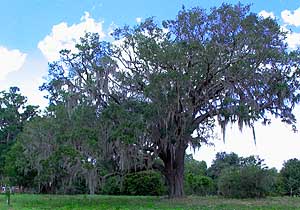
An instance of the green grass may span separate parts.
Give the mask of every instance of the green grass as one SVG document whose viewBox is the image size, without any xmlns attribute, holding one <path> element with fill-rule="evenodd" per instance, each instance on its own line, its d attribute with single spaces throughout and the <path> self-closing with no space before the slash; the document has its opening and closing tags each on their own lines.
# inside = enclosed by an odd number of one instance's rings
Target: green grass
<svg viewBox="0 0 300 210">
<path fill-rule="evenodd" d="M 300 198 L 280 197 L 272 197 L 264 199 L 245 199 L 241 200 L 235 199 L 228 199 L 216 197 L 188 197 L 181 199 L 170 200 L 162 197 L 138 196 L 109 196 L 97 195 L 93 196 L 83 195 L 70 196 L 66 195 L 40 195 L 18 194 L 11 196 L 11 205 L 9 206 L 5 203 L 6 199 L 5 195 L 1 194 L 0 197 L 0 209 L 3 210 L 69 210 L 144 210 L 148 209 L 173 210 L 192 210 L 196 209 L 203 210 L 250 210 L 254 209 L 263 210 L 291 210 L 300 209 Z"/>
</svg>

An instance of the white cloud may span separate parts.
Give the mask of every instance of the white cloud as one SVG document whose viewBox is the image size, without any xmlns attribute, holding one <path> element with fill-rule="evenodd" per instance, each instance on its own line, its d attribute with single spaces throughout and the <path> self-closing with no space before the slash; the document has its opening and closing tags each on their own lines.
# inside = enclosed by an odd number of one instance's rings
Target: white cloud
<svg viewBox="0 0 300 210">
<path fill-rule="evenodd" d="M 281 26 L 281 29 L 282 31 L 287 33 L 286 41 L 288 45 L 288 47 L 292 50 L 296 50 L 299 46 L 300 48 L 300 33 L 295 32 L 291 32 L 293 31 L 287 29 L 286 26 Z"/>
<path fill-rule="evenodd" d="M 286 40 L 289 46 L 292 50 L 296 50 L 299 46 L 300 48 L 300 33 L 290 32 L 292 33 L 287 34 L 287 38 Z"/>
<path fill-rule="evenodd" d="M 142 22 L 142 18 L 141 17 L 137 17 L 136 20 L 136 21 L 138 24 Z"/>
<path fill-rule="evenodd" d="M 286 10 L 285 10 L 281 12 L 281 16 L 283 20 L 286 24 L 296 26 L 296 27 L 300 26 L 300 6 L 299 8 L 291 12 L 292 11 Z"/>
<path fill-rule="evenodd" d="M 26 54 L 21 52 L 17 49 L 10 50 L 2 46 L 0 46 L 0 80 L 3 80 L 6 76 L 8 74 L 11 72 L 18 71 L 23 65 L 25 61 L 27 55 Z"/>
<path fill-rule="evenodd" d="M 105 36 L 102 26 L 103 22 L 98 22 L 91 18 L 89 13 L 85 12 L 84 16 L 80 18 L 80 23 L 69 26 L 66 22 L 63 22 L 53 26 L 50 34 L 46 36 L 43 40 L 38 43 L 38 47 L 49 62 L 54 61 L 59 59 L 59 51 L 62 49 L 68 49 L 75 52 L 75 43 L 78 42 L 79 38 L 84 36 L 86 32 L 98 33 L 101 39 Z"/>
<path fill-rule="evenodd" d="M 269 17 L 273 19 L 275 19 L 275 16 L 273 12 L 268 12 L 264 10 L 263 9 L 260 13 L 259 11 L 259 16 L 262 16 L 264 18 L 268 18 Z"/>
</svg>

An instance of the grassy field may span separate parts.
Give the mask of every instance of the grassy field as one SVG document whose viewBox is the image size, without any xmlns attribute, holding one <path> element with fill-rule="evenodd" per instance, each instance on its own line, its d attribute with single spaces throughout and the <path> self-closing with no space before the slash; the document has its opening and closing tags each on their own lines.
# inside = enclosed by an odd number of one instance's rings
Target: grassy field
<svg viewBox="0 0 300 210">
<path fill-rule="evenodd" d="M 254 209 L 265 210 L 269 209 L 276 210 L 289 210 L 300 209 L 300 198 L 278 197 L 272 197 L 265 199 L 261 199 L 257 200 L 253 199 L 245 199 L 241 200 L 233 199 L 227 199 L 215 197 L 187 197 L 182 199 L 172 200 L 160 197 L 118 196 L 103 196 L 97 195 L 93 196 L 79 195 L 74 196 L 54 195 L 28 195 L 26 194 L 22 195 L 12 195 L 11 200 L 11 205 L 7 207 L 5 195 L 0 195 L 0 209 L 3 210 L 51 210 L 120 210 L 144 210 L 148 209 L 175 210 L 191 210 L 195 209 L 204 210 L 250 210 Z"/>
</svg>

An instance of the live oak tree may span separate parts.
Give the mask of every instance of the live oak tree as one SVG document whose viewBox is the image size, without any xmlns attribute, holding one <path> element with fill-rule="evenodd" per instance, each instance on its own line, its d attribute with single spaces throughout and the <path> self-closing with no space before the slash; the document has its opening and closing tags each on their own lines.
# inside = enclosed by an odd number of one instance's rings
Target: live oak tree
<svg viewBox="0 0 300 210">
<path fill-rule="evenodd" d="M 295 119 L 292 110 L 298 99 L 298 67 L 299 59 L 298 52 L 289 52 L 285 41 L 286 35 L 275 20 L 262 18 L 251 12 L 248 6 L 223 4 L 220 8 L 213 8 L 208 12 L 197 7 L 187 10 L 183 8 L 174 20 L 164 21 L 161 27 L 151 18 L 133 28 L 127 26 L 116 30 L 113 34 L 116 40 L 112 43 L 100 42 L 98 35 L 86 35 L 77 46 L 78 54 L 65 50 L 60 61 L 50 65 L 50 82 L 43 87 L 50 92 L 50 99 L 59 100 L 60 95 L 67 96 L 69 111 L 84 99 L 97 108 L 97 116 L 108 112 L 108 116 L 112 116 L 106 124 L 110 128 L 106 134 L 112 156 L 120 164 L 121 168 L 131 168 L 130 164 L 135 161 L 125 161 L 126 158 L 133 158 L 139 162 L 150 162 L 153 168 L 159 169 L 165 176 L 168 184 L 170 197 L 183 197 L 184 156 L 186 148 L 190 146 L 196 148 L 213 140 L 215 127 L 219 124 L 225 134 L 227 123 L 238 123 L 241 130 L 244 125 L 254 129 L 254 123 L 259 120 L 265 124 L 271 123 L 271 115 L 280 118 L 283 122 L 294 125 Z M 148 158 L 141 158 L 144 154 Z"/>
<path fill-rule="evenodd" d="M 297 52 L 289 52 L 285 42 L 286 34 L 280 30 L 278 23 L 270 18 L 265 19 L 249 12 L 249 6 L 223 4 L 220 8 L 212 8 L 209 13 L 199 8 L 187 10 L 183 8 L 175 19 L 162 22 L 163 27 L 156 24 L 153 19 L 149 19 L 134 28 L 126 27 L 115 32 L 115 36 L 119 41 L 117 45 L 118 52 L 115 56 L 118 61 L 119 69 L 123 77 L 121 82 L 137 101 L 142 101 L 149 104 L 152 110 L 152 116 L 148 121 L 148 126 L 151 136 L 150 140 L 157 155 L 163 162 L 161 169 L 167 180 L 171 197 L 182 197 L 183 191 L 184 157 L 186 149 L 189 145 L 196 148 L 212 140 L 214 127 L 219 123 L 224 133 L 228 123 L 238 123 L 241 130 L 244 125 L 254 129 L 254 123 L 259 120 L 268 125 L 271 115 L 280 118 L 283 122 L 294 125 L 295 118 L 291 111 L 298 100 L 297 90 L 299 85 L 297 78 L 299 57 Z"/>
<path fill-rule="evenodd" d="M 62 50 L 60 60 L 49 65 L 49 81 L 45 83 L 41 86 L 41 90 L 48 90 L 48 98 L 52 107 L 62 107 L 65 112 L 68 124 L 62 126 L 63 131 L 71 126 L 71 133 L 81 130 L 80 125 L 90 125 L 95 124 L 89 128 L 97 135 L 94 139 L 95 146 L 88 149 L 93 149 L 93 152 L 89 151 L 83 146 L 91 140 L 85 135 L 78 135 L 74 137 L 67 137 L 69 143 L 80 140 L 79 147 L 85 150 L 79 152 L 76 144 L 69 145 L 80 153 L 88 153 L 96 163 L 97 170 L 92 170 L 93 174 L 89 182 L 90 192 L 94 193 L 92 183 L 103 182 L 111 176 L 117 175 L 121 172 L 130 170 L 142 162 L 141 160 L 134 160 L 130 157 L 135 156 L 139 153 L 137 148 L 129 144 L 134 136 L 133 132 L 123 132 L 125 127 L 128 127 L 128 123 L 135 121 L 137 123 L 130 123 L 137 125 L 137 127 L 131 126 L 132 130 L 140 128 L 140 123 L 126 111 L 130 107 L 133 109 L 129 101 L 124 102 L 124 93 L 118 90 L 119 86 L 112 78 L 115 75 L 116 63 L 110 56 L 111 52 L 110 44 L 106 42 L 100 42 L 98 34 L 93 34 L 87 33 L 76 46 L 78 52 L 74 53 L 68 50 Z M 80 109 L 93 110 L 94 116 L 85 117 L 85 121 L 81 119 L 80 115 L 76 114 Z M 73 122 L 73 116 L 77 116 L 77 120 Z M 96 168 L 90 163 L 90 169 Z M 73 124 L 79 125 L 72 129 Z M 66 135 L 62 132 L 56 135 Z M 85 175 L 91 175 L 90 170 Z M 61 122 L 55 123 L 58 127 Z M 56 117 L 58 119 L 61 115 Z"/>
<path fill-rule="evenodd" d="M 84 193 L 88 191 L 93 195 L 99 187 L 99 183 L 103 170 L 103 163 L 104 159 L 103 154 L 104 146 L 102 133 L 100 133 L 102 124 L 97 120 L 97 116 L 93 107 L 80 105 L 73 109 L 71 113 L 68 110 L 62 103 L 57 105 L 51 105 L 45 112 L 43 117 L 37 117 L 33 120 L 25 125 L 23 132 L 18 136 L 19 148 L 17 151 L 21 154 L 10 154 L 10 165 L 6 166 L 7 171 L 11 171 L 11 167 L 19 169 L 16 171 L 24 171 L 25 175 L 32 174 L 32 185 L 27 187 L 35 188 L 37 192 L 48 193 Z"/>
</svg>

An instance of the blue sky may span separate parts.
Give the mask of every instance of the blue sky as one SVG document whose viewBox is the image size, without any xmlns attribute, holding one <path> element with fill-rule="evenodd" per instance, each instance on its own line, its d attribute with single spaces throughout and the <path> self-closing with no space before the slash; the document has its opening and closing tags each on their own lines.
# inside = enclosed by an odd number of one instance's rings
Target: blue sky
<svg viewBox="0 0 300 210">
<path fill-rule="evenodd" d="M 35 50 L 38 41 L 42 39 L 50 32 L 53 25 L 63 22 L 70 24 L 77 24 L 84 12 L 89 12 L 94 19 L 98 21 L 100 20 L 104 21 L 104 27 L 106 30 L 113 21 L 116 25 L 133 24 L 136 17 L 140 17 L 145 18 L 151 16 L 155 16 L 158 20 L 173 18 L 183 4 L 188 8 L 194 6 L 200 6 L 204 8 L 209 8 L 213 6 L 219 6 L 224 1 L 216 0 L 187 0 L 183 1 L 175 0 L 170 1 L 164 0 L 131 0 L 123 1 L 109 0 L 105 1 L 97 0 L 54 0 L 50 1 L 44 0 L 12 0 L 10 1 L 2 1 L 0 9 L 1 18 L 0 19 L 0 24 L 3 30 L 0 34 L 0 44 L 12 48 L 18 48 L 27 51 Z M 260 0 L 252 1 L 244 1 L 240 1 L 245 4 L 253 4 L 252 11 L 257 12 L 264 10 L 271 11 L 280 17 L 281 11 L 286 9 L 291 11 L 296 9 L 300 6 L 300 2 L 296 0 L 274 0 L 264 1 Z M 235 3 L 239 1 L 225 1 L 229 3 Z"/>
<path fill-rule="evenodd" d="M 0 8 L 0 24 L 1 28 L 0 39 L 0 91 L 12 86 L 19 86 L 23 94 L 27 96 L 31 104 L 46 106 L 47 102 L 42 96 L 46 93 L 39 92 L 38 88 L 47 74 L 47 63 L 58 59 L 58 51 L 62 48 L 72 48 L 75 42 L 86 30 L 100 33 L 103 39 L 109 39 L 109 32 L 115 27 L 126 24 L 133 25 L 146 18 L 152 16 L 156 17 L 157 21 L 174 18 L 183 4 L 187 8 L 198 6 L 208 9 L 213 6 L 220 6 L 222 2 L 235 3 L 239 1 L 201 0 L 174 0 L 170 1 L 164 0 L 130 0 L 124 1 L 108 0 L 104 1 L 98 0 L 12 0 L 8 1 L 1 1 Z M 220 140 L 216 140 L 216 147 L 202 147 L 195 155 L 197 159 L 205 159 L 209 164 L 217 151 L 233 151 L 241 155 L 248 155 L 255 154 L 265 158 L 268 165 L 280 168 L 284 160 L 295 157 L 300 159 L 300 133 L 291 133 L 291 129 L 275 120 L 271 126 L 267 127 L 257 126 L 257 146 L 254 145 L 251 131 L 246 130 L 241 134 L 234 125 L 228 129 L 226 145 Z M 278 21 L 284 30 L 293 29 L 289 32 L 287 42 L 292 50 L 300 45 L 300 0 L 271 0 L 267 1 L 261 0 L 240 0 L 244 4 L 252 4 L 251 10 L 263 16 L 270 16 Z M 295 113 L 300 113 L 298 106 Z"/>
</svg>

